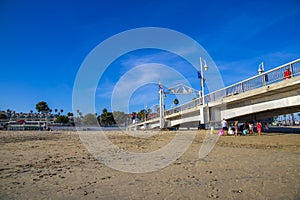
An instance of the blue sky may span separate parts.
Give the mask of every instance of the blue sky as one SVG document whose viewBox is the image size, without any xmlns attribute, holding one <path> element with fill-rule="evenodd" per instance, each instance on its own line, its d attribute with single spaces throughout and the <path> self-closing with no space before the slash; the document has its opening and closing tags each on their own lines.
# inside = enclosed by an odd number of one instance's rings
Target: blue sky
<svg viewBox="0 0 300 200">
<path fill-rule="evenodd" d="M 250 1 L 188 1 L 113 1 L 79 1 L 27 0 L 1 0 L 0 5 L 0 67 L 1 71 L 0 86 L 0 110 L 11 109 L 20 112 L 28 112 L 35 109 L 35 104 L 39 101 L 46 101 L 52 109 L 63 109 L 67 112 L 72 112 L 72 92 L 76 75 L 82 63 L 89 53 L 101 42 L 114 35 L 127 30 L 143 27 L 162 27 L 178 31 L 189 36 L 201 44 L 217 65 L 226 86 L 257 74 L 258 65 L 263 61 L 267 70 L 296 59 L 300 57 L 300 4 L 300 0 Z M 199 89 L 197 74 L 181 59 L 167 52 L 149 49 L 129 53 L 120 57 L 109 66 L 99 81 L 95 96 L 95 106 L 98 113 L 104 108 L 111 109 L 111 97 L 114 87 L 123 75 L 138 64 L 146 64 L 150 62 L 159 62 L 166 65 L 171 65 L 177 70 L 186 75 L 193 88 Z M 139 87 L 131 97 L 129 111 L 138 111 L 146 106 L 150 107 L 158 103 L 157 90 L 155 83 Z M 158 81 L 164 82 L 163 77 L 157 77 Z"/>
</svg>

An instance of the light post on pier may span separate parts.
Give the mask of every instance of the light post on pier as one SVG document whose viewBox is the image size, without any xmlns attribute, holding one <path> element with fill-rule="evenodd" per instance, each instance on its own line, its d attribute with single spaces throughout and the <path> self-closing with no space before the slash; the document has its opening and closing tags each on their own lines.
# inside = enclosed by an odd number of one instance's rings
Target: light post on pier
<svg viewBox="0 0 300 200">
<path fill-rule="evenodd" d="M 201 94 L 202 102 L 201 100 L 202 106 L 200 109 L 200 120 L 201 124 L 205 124 L 204 109 L 205 104 L 204 91 L 204 82 L 203 67 L 206 72 L 208 69 L 208 67 L 205 60 L 201 57 L 200 58 L 200 72 L 198 72 L 198 78 L 200 78 Z M 200 93 L 199 96 L 200 98 Z"/>
<path fill-rule="evenodd" d="M 160 127 L 161 129 L 164 128 L 165 124 L 164 115 L 164 98 L 165 94 L 164 93 L 162 84 L 159 81 L 159 93 L 160 99 L 159 99 L 160 115 Z"/>
<path fill-rule="evenodd" d="M 264 64 L 262 61 L 260 65 L 259 63 L 258 70 L 258 75 L 261 75 L 264 71 Z M 266 86 L 266 85 L 268 81 L 268 74 L 264 74 L 263 76 L 262 74 L 262 85 L 265 86 Z"/>
<path fill-rule="evenodd" d="M 258 70 L 258 74 L 260 74 L 264 72 L 264 64 L 262 61 L 260 65 L 259 63 Z"/>
</svg>

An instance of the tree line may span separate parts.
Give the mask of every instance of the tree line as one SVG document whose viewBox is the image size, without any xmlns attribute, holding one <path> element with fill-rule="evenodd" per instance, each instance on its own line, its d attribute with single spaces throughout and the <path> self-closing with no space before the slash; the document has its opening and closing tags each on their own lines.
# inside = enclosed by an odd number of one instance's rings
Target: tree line
<svg viewBox="0 0 300 200">
<path fill-rule="evenodd" d="M 77 110 L 77 116 L 75 116 L 73 112 L 69 112 L 63 116 L 64 109 L 54 109 L 54 110 L 49 107 L 47 102 L 43 101 L 39 101 L 35 106 L 37 112 L 43 115 L 50 114 L 54 111 L 55 113 L 55 118 L 56 118 L 54 122 L 59 123 L 67 124 L 68 123 L 76 123 L 79 125 L 93 125 L 108 126 L 112 126 L 117 124 L 120 125 L 125 125 L 136 119 L 144 121 L 150 118 L 152 114 L 156 114 L 150 109 L 143 109 L 138 112 L 132 112 L 130 115 L 120 111 L 116 111 L 110 112 L 105 108 L 103 109 L 101 114 L 93 113 L 89 113 L 84 115 L 80 110 Z M 180 102 L 176 98 L 173 103 L 176 105 Z M 1 112 L 0 118 L 4 119 L 6 116 Z M 33 115 L 33 110 L 30 110 L 31 115 Z M 154 112 L 159 112 L 159 110 L 155 110 Z"/>
<path fill-rule="evenodd" d="M 123 113 L 125 112 L 117 111 L 110 112 L 105 108 L 103 109 L 101 114 L 99 115 L 96 113 L 89 113 L 85 115 L 79 110 L 77 110 L 77 116 L 74 116 L 74 113 L 70 112 L 63 116 L 64 109 L 56 109 L 52 110 L 48 105 L 48 103 L 44 101 L 39 101 L 35 107 L 38 113 L 45 115 L 46 114 L 50 114 L 54 111 L 56 115 L 56 118 L 54 122 L 59 123 L 67 124 L 68 123 L 76 123 L 79 125 L 93 125 L 108 126 L 112 126 L 117 124 L 120 125 L 125 125 L 131 121 L 136 119 L 144 121 L 150 118 L 153 113 L 152 109 L 143 109 L 138 112 L 133 112 L 130 114 Z M 0 113 L 0 118 L 4 119 L 6 117 L 4 113 Z M 176 98 L 173 103 L 176 105 L 180 102 Z M 33 110 L 30 110 L 30 113 L 33 114 Z M 154 112 L 159 112 L 159 109 Z"/>
<path fill-rule="evenodd" d="M 79 110 L 77 110 L 77 117 L 76 115 L 75 117 L 73 113 L 68 113 L 67 115 L 63 115 L 59 114 L 55 121 L 57 123 L 67 123 L 70 121 L 70 117 L 76 124 L 81 125 L 86 125 L 91 126 L 95 125 L 106 126 L 112 126 L 117 124 L 120 125 L 126 125 L 131 119 L 130 115 L 120 111 L 109 112 L 105 107 L 100 115 L 96 113 L 89 113 L 85 115 Z M 36 103 L 36 110 L 41 113 L 51 113 L 52 111 L 49 107 L 47 103 L 43 101 Z M 141 117 L 145 116 L 143 114 L 139 114 L 140 118 Z M 63 111 L 62 109 L 61 112 Z"/>
</svg>

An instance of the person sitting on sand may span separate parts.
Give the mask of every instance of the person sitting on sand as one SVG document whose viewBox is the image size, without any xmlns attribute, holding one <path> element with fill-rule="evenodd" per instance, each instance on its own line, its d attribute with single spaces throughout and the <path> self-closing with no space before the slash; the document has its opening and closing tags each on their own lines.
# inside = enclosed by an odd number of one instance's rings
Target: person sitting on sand
<svg viewBox="0 0 300 200">
<path fill-rule="evenodd" d="M 246 131 L 247 129 L 247 133 L 249 133 L 250 130 L 249 125 L 249 121 L 246 121 L 245 126 Z"/>
<path fill-rule="evenodd" d="M 249 126 L 247 126 L 247 122 L 248 123 L 247 121 L 244 125 L 243 123 L 242 133 L 245 137 L 246 135 L 247 134 L 249 133 Z"/>
<path fill-rule="evenodd" d="M 230 135 L 234 135 L 234 128 L 233 128 L 230 126 L 228 130 L 228 134 Z"/>
<path fill-rule="evenodd" d="M 242 134 L 243 132 L 243 134 L 245 137 L 248 131 L 246 130 L 248 129 L 243 129 Z"/>
</svg>

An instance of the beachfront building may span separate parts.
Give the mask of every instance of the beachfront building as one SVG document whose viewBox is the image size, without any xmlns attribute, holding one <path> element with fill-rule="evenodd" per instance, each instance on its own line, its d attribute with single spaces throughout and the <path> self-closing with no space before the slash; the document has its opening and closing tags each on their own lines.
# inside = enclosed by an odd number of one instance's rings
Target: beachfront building
<svg viewBox="0 0 300 200">
<path fill-rule="evenodd" d="M 29 113 L 24 113 L 22 112 L 18 113 L 14 111 L 8 109 L 7 111 L 0 111 L 0 131 L 1 129 L 10 130 L 43 130 L 48 129 L 52 125 L 63 125 L 70 126 L 73 122 L 73 116 L 69 116 L 69 123 L 67 124 L 61 124 L 55 123 L 56 119 L 61 115 L 59 114 L 53 114 L 49 112 L 45 113 L 33 113 L 32 111 Z"/>
</svg>

